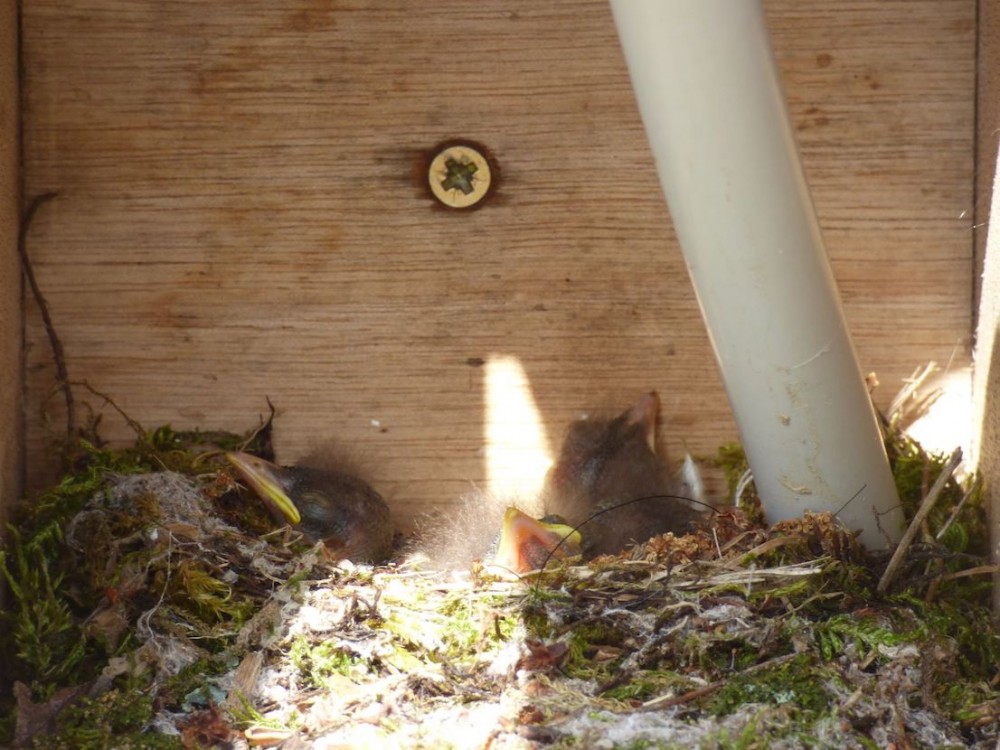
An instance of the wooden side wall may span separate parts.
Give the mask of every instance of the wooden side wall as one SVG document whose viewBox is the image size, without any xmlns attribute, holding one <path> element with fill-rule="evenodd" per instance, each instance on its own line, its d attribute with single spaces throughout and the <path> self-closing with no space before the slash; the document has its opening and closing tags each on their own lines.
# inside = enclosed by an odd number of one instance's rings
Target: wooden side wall
<svg viewBox="0 0 1000 750">
<path fill-rule="evenodd" d="M 974 457 L 984 481 L 991 508 L 991 532 L 994 562 L 1000 561 L 1000 196 L 997 192 L 997 162 L 1000 137 L 1000 8 L 986 0 L 979 3 L 978 38 L 976 198 L 976 245 L 975 279 L 977 292 L 976 367 L 974 382 Z M 994 577 L 994 612 L 1000 616 L 1000 573 Z"/>
<path fill-rule="evenodd" d="M 1 0 L 0 5 L 0 529 L 11 507 L 20 495 L 23 472 L 22 367 L 22 315 L 21 276 L 17 250 L 19 215 L 19 142 L 17 1 Z"/>
<path fill-rule="evenodd" d="M 591 405 L 623 406 L 650 387 L 661 391 L 671 449 L 705 456 L 736 433 L 655 174 L 605 0 L 558 2 L 259 0 L 25 0 L 27 193 L 59 192 L 34 229 L 30 251 L 65 347 L 70 375 L 106 393 L 143 425 L 242 429 L 252 426 L 268 397 L 278 406 L 277 441 L 282 458 L 290 462 L 329 436 L 356 447 L 404 518 L 487 481 L 486 372 L 497 357 L 519 362 L 552 445 L 567 420 Z M 883 404 L 914 367 L 928 360 L 967 361 L 971 311 L 975 0 L 768 0 L 766 6 L 813 195 L 864 369 L 879 372 Z M 471 138 L 488 146 L 501 166 L 502 184 L 488 206 L 462 215 L 435 209 L 415 173 L 430 147 L 448 137 Z M 27 441 L 31 484 L 51 478 L 50 442 L 62 421 L 52 390 L 52 360 L 35 308 L 27 305 Z M 101 432 L 111 440 L 129 439 L 129 429 L 106 408 Z M 101 402 L 78 388 L 77 398 L 101 409 Z M 538 473 L 528 461 L 512 470 Z"/>
</svg>

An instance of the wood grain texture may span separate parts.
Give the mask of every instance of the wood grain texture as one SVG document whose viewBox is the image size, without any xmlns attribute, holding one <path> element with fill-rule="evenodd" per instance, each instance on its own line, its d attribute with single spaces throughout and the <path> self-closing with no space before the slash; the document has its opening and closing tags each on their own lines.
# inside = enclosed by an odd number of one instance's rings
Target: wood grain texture
<svg viewBox="0 0 1000 750">
<path fill-rule="evenodd" d="M 18 125 L 17 4 L 12 0 L 0 1 L 0 536 L 5 535 L 3 524 L 13 506 L 20 497 L 23 474 L 23 428 L 21 392 L 23 387 L 22 372 L 22 334 L 23 330 L 20 263 L 17 251 L 19 215 L 19 129 Z"/>
<path fill-rule="evenodd" d="M 985 258 L 993 188 L 996 175 L 998 148 L 1000 141 L 1000 7 L 987 0 L 980 0 L 978 4 L 977 27 L 977 86 L 975 190 L 975 239 L 974 280 L 976 285 L 973 309 L 978 311 Z"/>
<path fill-rule="evenodd" d="M 995 3 L 980 2 L 978 20 L 977 123 L 975 198 L 976 235 L 974 268 L 978 291 L 974 309 L 977 315 L 975 348 L 976 362 L 973 384 L 973 461 L 984 483 L 989 511 L 990 537 L 993 562 L 997 563 L 997 552 L 1000 548 L 1000 417 L 1000 274 L 1000 196 L 996 191 L 998 143 L 1000 136 L 1000 10 Z M 993 607 L 995 615 L 1000 615 L 1000 572 L 994 574 Z"/>
<path fill-rule="evenodd" d="M 484 482 L 484 361 L 502 355 L 520 360 L 553 444 L 567 420 L 590 405 L 623 406 L 651 387 L 662 393 L 671 449 L 707 455 L 736 432 L 660 191 L 607 5 L 601 0 L 544 3 L 455 0 L 357 2 L 25 0 L 27 184 L 29 192 L 60 191 L 38 224 L 31 251 L 67 351 L 71 377 L 90 381 L 147 426 L 249 428 L 269 397 L 278 405 L 277 438 L 281 458 L 292 461 L 327 436 L 351 445 L 371 463 L 374 482 L 391 496 L 401 520 Z M 971 0 L 872 2 L 774 1 L 766 5 L 809 180 L 863 368 L 879 371 L 883 403 L 917 363 L 967 356 L 970 316 L 975 2 Z M 448 136 L 476 139 L 491 148 L 503 173 L 499 193 L 481 210 L 459 214 L 434 209 L 414 171 L 427 149 Z M 47 424 L 57 424 L 49 355 L 35 310 L 28 306 L 28 437 L 33 483 L 47 476 Z M 105 436 L 121 441 L 129 432 L 109 414 L 102 425 Z"/>
</svg>

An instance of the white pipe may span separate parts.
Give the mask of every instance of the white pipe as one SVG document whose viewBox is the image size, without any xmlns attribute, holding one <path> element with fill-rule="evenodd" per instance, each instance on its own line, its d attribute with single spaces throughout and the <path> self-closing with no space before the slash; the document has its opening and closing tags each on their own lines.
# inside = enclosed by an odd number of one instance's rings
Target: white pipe
<svg viewBox="0 0 1000 750">
<path fill-rule="evenodd" d="M 899 539 L 904 521 L 876 420 L 847 329 L 798 154 L 760 1 L 748 0 L 611 0 L 613 13 L 664 193 L 716 354 L 756 484 L 770 522 L 801 515 L 805 510 L 834 512 L 871 549 L 882 549 Z"/>
</svg>

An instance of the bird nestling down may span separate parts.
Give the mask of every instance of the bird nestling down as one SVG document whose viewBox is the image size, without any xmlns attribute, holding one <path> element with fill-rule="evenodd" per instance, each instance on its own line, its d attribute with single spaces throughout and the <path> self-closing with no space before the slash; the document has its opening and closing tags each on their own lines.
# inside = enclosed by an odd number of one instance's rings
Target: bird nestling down
<svg viewBox="0 0 1000 750">
<path fill-rule="evenodd" d="M 619 553 L 628 546 L 668 532 L 683 534 L 693 530 L 703 515 L 690 504 L 688 488 L 678 480 L 656 438 L 656 426 L 661 401 L 655 391 L 644 394 L 632 407 L 610 420 L 578 419 L 568 429 L 558 457 L 546 476 L 541 495 L 545 515 L 562 518 L 571 527 L 581 527 L 584 556 Z"/>
<path fill-rule="evenodd" d="M 660 403 L 656 392 L 648 392 L 624 412 L 612 419 L 586 418 L 571 423 L 555 463 L 547 473 L 539 499 L 545 517 L 540 522 L 494 498 L 479 492 L 466 497 L 445 525 L 431 530 L 423 546 L 432 562 L 468 563 L 475 553 L 469 546 L 477 544 L 480 556 L 499 523 L 502 530 L 487 561 L 521 574 L 544 566 L 552 552 L 551 559 L 619 553 L 628 546 L 667 532 L 682 534 L 693 530 L 703 515 L 685 499 L 689 489 L 677 479 L 656 440 L 656 424 Z M 485 532 L 476 528 L 485 524 Z"/>
<path fill-rule="evenodd" d="M 392 553 L 393 530 L 388 506 L 378 492 L 358 477 L 330 465 L 332 460 L 323 458 L 318 454 L 298 465 L 289 467 L 279 466 L 249 453 L 229 452 L 226 457 L 249 487 L 265 504 L 276 520 L 290 524 L 310 539 L 323 541 L 331 556 L 356 562 L 378 563 L 386 561 Z"/>
</svg>

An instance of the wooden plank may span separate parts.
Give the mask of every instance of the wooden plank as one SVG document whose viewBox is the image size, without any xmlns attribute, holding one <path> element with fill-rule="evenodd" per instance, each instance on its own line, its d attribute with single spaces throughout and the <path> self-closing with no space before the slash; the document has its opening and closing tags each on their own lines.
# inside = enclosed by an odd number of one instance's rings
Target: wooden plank
<svg viewBox="0 0 1000 750">
<path fill-rule="evenodd" d="M 978 63 L 976 96 L 977 100 L 976 135 L 975 204 L 975 247 L 974 278 L 977 285 L 975 303 L 975 309 L 979 307 L 979 285 L 982 277 L 985 260 L 987 233 L 1000 137 L 1000 47 L 1000 10 L 993 3 L 980 1 L 978 5 L 977 59 Z"/>
<path fill-rule="evenodd" d="M 995 193 L 1000 122 L 1000 9 L 993 3 L 980 1 L 978 18 L 977 133 L 975 194 L 975 279 L 977 283 L 975 309 L 977 315 L 976 338 L 976 367 L 973 385 L 973 461 L 983 481 L 988 500 L 992 562 L 997 563 L 1000 546 L 1000 419 L 1000 305 L 996 304 L 1000 296 L 1000 215 L 995 211 L 1000 196 Z M 1000 615 L 1000 572 L 994 575 L 993 608 Z"/>
<path fill-rule="evenodd" d="M 17 3 L 10 0 L 0 3 L 0 381 L 3 385 L 0 389 L 0 536 L 6 535 L 3 524 L 22 491 L 23 466 L 22 371 L 22 334 L 23 330 L 20 263 L 17 252 L 17 241 L 19 217 L 19 128 L 17 42 Z"/>
<path fill-rule="evenodd" d="M 247 428 L 270 397 L 279 407 L 278 448 L 291 461 L 330 435 L 356 447 L 395 502 L 401 521 L 487 480 L 484 414 L 490 358 L 520 361 L 545 428 L 541 442 L 555 443 L 565 422 L 588 405 L 623 406 L 649 387 L 663 393 L 671 449 L 706 454 L 736 435 L 707 339 L 660 193 L 608 8 L 602 0 L 575 0 L 552 4 L 457 0 L 360 2 L 195 2 L 25 0 L 27 181 L 29 192 L 61 192 L 38 225 L 31 252 L 66 346 L 71 377 L 90 381 L 146 425 Z M 774 0 L 767 7 L 807 170 L 864 369 L 881 374 L 883 402 L 917 363 L 967 353 L 970 312 L 974 1 L 956 0 L 869 3 Z M 414 173 L 427 149 L 446 137 L 472 138 L 490 147 L 503 173 L 499 192 L 483 209 L 461 215 L 434 209 Z M 52 468 L 45 458 L 48 424 L 60 424 L 50 392 L 51 361 L 34 308 L 28 307 L 28 447 L 35 486 Z M 129 431 L 108 413 L 102 427 L 108 438 L 125 439 Z"/>
</svg>

